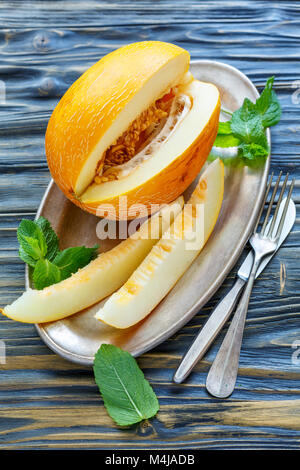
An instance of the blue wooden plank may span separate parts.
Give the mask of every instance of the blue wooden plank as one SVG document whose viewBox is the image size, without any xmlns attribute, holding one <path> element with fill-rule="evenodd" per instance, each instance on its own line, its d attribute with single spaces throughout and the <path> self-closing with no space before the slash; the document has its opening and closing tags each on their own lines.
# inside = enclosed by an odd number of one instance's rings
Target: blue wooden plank
<svg viewBox="0 0 300 470">
<path fill-rule="evenodd" d="M 6 100 L 0 107 L 0 305 L 10 302 L 20 294 L 24 287 L 24 266 L 17 257 L 16 228 L 22 217 L 33 218 L 49 178 L 44 151 L 44 134 L 51 111 L 71 83 L 89 66 L 109 51 L 129 42 L 152 39 L 174 42 L 188 49 L 193 59 L 215 59 L 236 66 L 249 76 L 260 90 L 269 75 L 276 75 L 276 88 L 283 110 L 282 120 L 273 130 L 272 166 L 276 174 L 282 169 L 296 176 L 295 200 L 299 212 L 300 106 L 300 69 L 299 2 L 241 1 L 237 5 L 227 1 L 162 0 L 158 2 L 146 1 L 50 1 L 4 1 L 0 5 L 0 79 L 5 82 Z M 299 448 L 300 434 L 299 364 L 292 360 L 296 342 L 300 343 L 299 328 L 300 297 L 299 293 L 300 221 L 298 216 L 294 229 L 281 250 L 255 285 L 246 325 L 237 390 L 229 400 L 216 400 L 208 396 L 204 386 L 207 372 L 225 331 L 184 385 L 177 386 L 170 381 L 180 358 L 211 311 L 233 282 L 236 267 L 228 276 L 224 284 L 206 306 L 179 332 L 163 344 L 140 358 L 139 362 L 159 398 L 162 410 L 151 422 L 124 430 L 118 429 L 106 414 L 90 371 L 65 361 L 50 351 L 41 341 L 32 325 L 20 324 L 4 318 L 0 319 L 0 338 L 5 340 L 8 361 L 0 366 L 0 448 L 117 448 L 294 449 Z M 284 264 L 287 277 L 281 277 Z"/>
</svg>

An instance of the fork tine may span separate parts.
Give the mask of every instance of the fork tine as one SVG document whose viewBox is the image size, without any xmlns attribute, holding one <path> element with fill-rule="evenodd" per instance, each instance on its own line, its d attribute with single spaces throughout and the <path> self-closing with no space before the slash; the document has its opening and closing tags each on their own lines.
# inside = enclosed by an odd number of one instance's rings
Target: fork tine
<svg viewBox="0 0 300 470">
<path fill-rule="evenodd" d="M 274 174 L 273 171 L 270 176 L 270 178 L 265 194 L 261 207 L 253 232 L 255 233 L 257 230 L 262 214 L 267 198 L 270 190 Z"/>
<path fill-rule="evenodd" d="M 295 179 L 293 179 L 290 186 L 287 198 L 285 204 L 284 209 L 281 216 L 279 225 L 276 232 L 275 238 L 280 237 L 285 220 L 286 215 L 291 197 L 292 192 L 294 187 L 295 181 Z"/>
<path fill-rule="evenodd" d="M 275 184 L 273 192 L 270 200 L 269 203 L 267 211 L 263 224 L 261 231 L 261 235 L 264 235 L 267 223 L 271 212 L 274 201 L 277 191 L 280 181 L 282 175 L 282 171 L 280 171 L 278 178 Z"/>
<path fill-rule="evenodd" d="M 279 209 L 283 196 L 286 186 L 289 175 L 289 173 L 287 173 L 284 180 L 279 197 L 277 203 L 274 215 L 272 219 L 272 222 L 269 228 L 267 236 L 272 236 L 278 213 Z"/>
</svg>

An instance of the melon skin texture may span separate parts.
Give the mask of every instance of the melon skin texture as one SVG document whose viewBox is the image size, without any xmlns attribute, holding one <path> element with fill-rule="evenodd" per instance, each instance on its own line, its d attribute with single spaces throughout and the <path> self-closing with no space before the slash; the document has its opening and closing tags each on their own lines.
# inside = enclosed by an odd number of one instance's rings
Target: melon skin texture
<svg viewBox="0 0 300 470">
<path fill-rule="evenodd" d="M 189 63 L 189 53 L 176 45 L 155 41 L 147 41 L 128 45 L 110 53 L 85 72 L 68 90 L 55 109 L 48 123 L 45 142 L 48 165 L 52 176 L 60 188 L 70 200 L 84 210 L 96 215 L 99 205 L 111 206 L 112 210 L 105 213 L 108 219 L 131 219 L 130 212 L 119 212 L 120 196 L 126 196 L 128 208 L 135 204 L 144 204 L 151 214 L 151 204 L 169 203 L 181 194 L 198 174 L 211 149 L 217 133 L 220 105 L 219 93 L 214 85 L 198 82 L 188 73 Z M 92 184 L 98 164 L 107 148 L 117 140 L 140 114 L 175 85 L 190 95 L 193 102 L 191 110 L 173 134 L 150 159 L 143 163 L 129 175 L 117 181 L 108 182 L 97 185 Z"/>
<path fill-rule="evenodd" d="M 1 310 L 2 314 L 14 320 L 29 323 L 40 323 L 58 320 L 73 314 L 96 303 L 112 293 L 124 283 L 145 257 L 182 208 L 184 203 L 183 197 L 179 197 L 173 204 L 164 207 L 145 222 L 133 235 L 122 242 L 111 250 L 101 254 L 97 258 L 68 278 L 58 283 L 41 290 L 30 289 L 10 305 Z"/>
<path fill-rule="evenodd" d="M 224 166 L 220 160 L 216 160 L 206 169 L 190 199 L 180 215 L 178 215 L 173 223 L 124 285 L 108 299 L 104 305 L 96 314 L 96 318 L 111 326 L 122 329 L 130 327 L 145 318 L 166 295 L 185 272 L 198 255 L 208 239 L 216 223 L 222 205 L 224 186 Z M 190 244 L 194 239 L 194 245 Z"/>
</svg>

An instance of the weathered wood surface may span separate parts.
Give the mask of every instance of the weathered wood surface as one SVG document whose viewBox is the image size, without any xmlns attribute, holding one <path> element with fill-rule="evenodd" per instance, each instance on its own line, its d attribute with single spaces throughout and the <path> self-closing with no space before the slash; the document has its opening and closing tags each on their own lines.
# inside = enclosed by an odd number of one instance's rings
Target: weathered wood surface
<svg viewBox="0 0 300 470">
<path fill-rule="evenodd" d="M 299 2 L 254 1 L 248 2 L 206 1 L 130 1 L 108 2 L 70 0 L 58 1 L 4 1 L 0 2 L 0 80 L 4 81 L 6 89 L 6 102 L 0 90 L 0 261 L 0 305 L 6 304 L 16 298 L 24 289 L 24 267 L 17 255 L 16 228 L 22 217 L 33 218 L 49 178 L 44 152 L 44 132 L 50 114 L 61 95 L 82 72 L 104 54 L 125 43 L 141 40 L 156 39 L 174 42 L 188 49 L 193 59 L 212 58 L 234 65 L 244 72 L 260 87 L 269 75 L 276 74 L 278 95 L 283 108 L 282 122 L 273 130 L 272 166 L 276 174 L 280 169 L 291 172 L 297 179 L 295 197 L 298 211 L 300 202 L 299 179 L 300 92 L 300 6 Z M 0 448 L 52 448 L 115 448 L 288 449 L 300 448 L 300 366 L 297 362 L 297 351 L 292 346 L 300 342 L 299 322 L 300 306 L 299 286 L 300 224 L 298 216 L 293 232 L 255 285 L 247 320 L 236 391 L 230 399 L 220 400 L 210 398 L 204 387 L 207 371 L 220 343 L 215 344 L 184 386 L 172 384 L 171 379 L 175 366 L 211 310 L 233 282 L 235 269 L 205 308 L 184 328 L 172 338 L 139 359 L 139 363 L 156 391 L 161 405 L 160 413 L 150 423 L 138 425 L 126 430 L 119 430 L 106 414 L 90 371 L 67 362 L 52 353 L 42 342 L 32 326 L 1 318 L 0 338 L 6 342 L 7 364 L 0 364 Z"/>
</svg>

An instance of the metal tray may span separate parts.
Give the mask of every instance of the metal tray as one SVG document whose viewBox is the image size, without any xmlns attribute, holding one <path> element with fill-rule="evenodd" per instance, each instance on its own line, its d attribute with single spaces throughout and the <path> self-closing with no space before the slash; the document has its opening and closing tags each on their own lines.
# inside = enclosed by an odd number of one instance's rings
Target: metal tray
<svg viewBox="0 0 300 470">
<path fill-rule="evenodd" d="M 164 341 L 185 325 L 207 302 L 220 286 L 228 273 L 236 262 L 250 234 L 260 207 L 266 184 L 270 157 L 264 167 L 258 170 L 226 168 L 224 199 L 218 222 L 206 246 L 189 269 L 165 298 L 146 319 L 133 327 L 123 330 L 118 330 L 105 325 L 94 319 L 94 313 L 99 304 L 65 319 L 45 324 L 36 325 L 37 331 L 46 344 L 59 355 L 73 362 L 88 366 L 92 365 L 94 355 L 102 343 L 112 343 L 128 351 L 135 356 L 139 356 Z M 96 229 L 98 218 L 83 211 L 67 200 L 52 180 L 46 191 L 36 216 L 42 215 L 50 220 L 61 241 L 61 248 L 83 244 L 90 246 L 97 242 Z M 245 97 L 255 100 L 259 94 L 250 80 L 238 70 L 225 64 L 212 61 L 197 61 L 191 63 L 191 71 L 197 79 L 213 83 L 220 89 L 222 105 L 228 110 L 233 111 L 241 105 Z M 118 242 L 100 242 L 102 251 L 109 249 Z M 26 272 L 26 283 L 28 288 L 30 281 Z M 270 144 L 270 132 L 268 138 Z"/>
</svg>

